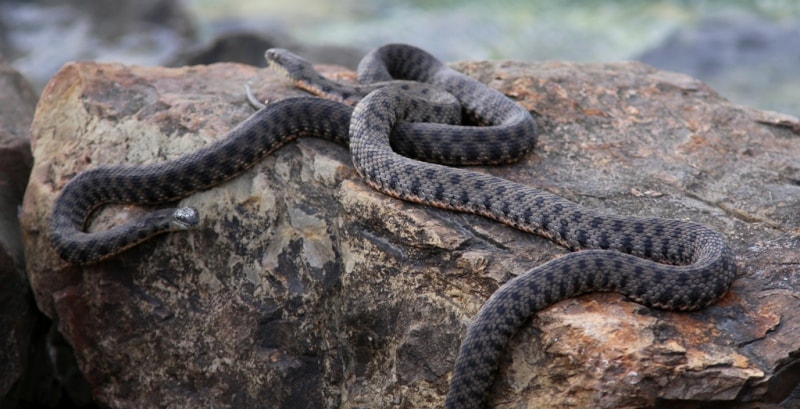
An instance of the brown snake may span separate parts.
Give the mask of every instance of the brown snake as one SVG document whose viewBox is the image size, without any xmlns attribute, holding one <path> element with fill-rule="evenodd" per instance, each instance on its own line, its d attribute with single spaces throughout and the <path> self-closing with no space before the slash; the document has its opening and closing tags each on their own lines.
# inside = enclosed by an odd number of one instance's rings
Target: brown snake
<svg viewBox="0 0 800 409">
<path fill-rule="evenodd" d="M 316 93 L 358 105 L 353 109 L 339 102 L 310 97 L 292 98 L 270 103 L 213 145 L 170 161 L 153 165 L 98 167 L 79 174 L 64 187 L 53 209 L 50 236 L 54 247 L 63 259 L 79 264 L 92 263 L 115 254 L 160 232 L 192 228 L 200 221 L 196 211 L 190 208 L 155 210 L 139 220 L 100 233 L 84 233 L 83 228 L 92 211 L 107 203 L 157 204 L 173 201 L 235 176 L 298 135 L 322 137 L 350 147 L 355 167 L 369 185 L 393 197 L 436 207 L 482 215 L 524 231 L 542 235 L 576 251 L 535 268 L 506 283 L 483 305 L 463 340 L 445 403 L 446 408 L 476 408 L 485 406 L 501 354 L 509 338 L 532 314 L 559 300 L 594 291 L 615 291 L 648 306 L 676 310 L 700 309 L 715 302 L 727 292 L 738 271 L 731 250 L 720 234 L 699 224 L 675 220 L 609 215 L 585 208 L 547 192 L 469 170 L 425 162 L 421 160 L 457 165 L 512 162 L 532 149 L 536 131 L 529 113 L 501 94 L 449 68 L 424 51 L 410 46 L 395 44 L 378 48 L 366 56 L 359 67 L 360 86 L 348 87 L 324 79 L 306 62 L 283 50 L 269 50 L 266 55 L 271 64 L 280 66 L 297 84 Z M 427 123 L 431 120 L 454 122 L 451 111 L 453 100 L 465 123 L 485 126 Z"/>
</svg>

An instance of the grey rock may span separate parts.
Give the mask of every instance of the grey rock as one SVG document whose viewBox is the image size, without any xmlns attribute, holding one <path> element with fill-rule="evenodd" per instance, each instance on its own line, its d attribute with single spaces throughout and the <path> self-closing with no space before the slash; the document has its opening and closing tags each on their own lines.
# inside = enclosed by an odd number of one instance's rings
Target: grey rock
<svg viewBox="0 0 800 409">
<path fill-rule="evenodd" d="M 702 20 L 695 26 L 682 28 L 667 38 L 663 44 L 640 55 L 637 59 L 662 69 L 683 72 L 708 82 L 714 87 L 725 90 L 726 96 L 740 103 L 756 105 L 783 112 L 798 114 L 800 110 L 795 91 L 800 85 L 800 21 L 786 21 L 780 24 L 750 17 L 719 16 Z"/>
<path fill-rule="evenodd" d="M 0 37 L 5 39 L 5 57 L 30 80 L 35 89 L 40 90 L 53 74 L 67 61 L 90 60 L 114 61 L 150 65 L 166 64 L 180 51 L 192 45 L 196 39 L 195 26 L 178 0 L 153 0 L 108 2 L 88 0 L 43 0 L 34 2 L 0 1 L 0 27 L 4 30 Z"/>
<path fill-rule="evenodd" d="M 15 387 L 24 376 L 29 355 L 29 346 L 37 315 L 30 298 L 31 294 L 25 273 L 21 230 L 19 225 L 18 214 L 32 164 L 28 129 L 33 118 L 35 99 L 31 90 L 22 76 L 0 59 L 0 284 L 0 338 L 2 342 L 0 349 L 0 404 L 11 405 L 17 400 Z"/>
<path fill-rule="evenodd" d="M 0 284 L 0 337 L 3 341 L 0 350 L 0 408 L 16 408 L 58 407 L 62 403 L 91 409 L 91 397 L 86 383 L 78 369 L 71 347 L 56 330 L 54 324 L 37 310 L 27 279 L 20 226 L 18 215 L 33 163 L 29 136 L 36 100 L 33 90 L 22 75 L 5 63 L 0 55 Z"/>
<path fill-rule="evenodd" d="M 248 64 L 260 67 L 266 67 L 264 52 L 270 48 L 284 48 L 291 49 L 305 59 L 314 63 L 336 64 L 355 69 L 365 51 L 352 47 L 329 45 L 321 45 L 317 46 L 303 43 L 294 40 L 287 34 L 278 32 L 270 33 L 260 33 L 256 31 L 239 30 L 218 33 L 209 45 L 190 50 L 177 56 L 170 66 L 209 64 L 219 62 L 236 62 Z"/>
</svg>

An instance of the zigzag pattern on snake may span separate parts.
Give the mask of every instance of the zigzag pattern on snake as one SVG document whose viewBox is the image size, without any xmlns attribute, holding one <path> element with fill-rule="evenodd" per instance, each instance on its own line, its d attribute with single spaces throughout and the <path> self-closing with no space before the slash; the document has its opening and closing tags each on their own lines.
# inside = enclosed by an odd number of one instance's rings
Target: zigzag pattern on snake
<svg viewBox="0 0 800 409">
<path fill-rule="evenodd" d="M 147 204 L 170 202 L 230 179 L 297 136 L 313 136 L 325 138 L 350 147 L 355 167 L 369 185 L 391 196 L 436 207 L 478 214 L 531 233 L 540 234 L 576 251 L 537 267 L 504 284 L 480 310 L 462 342 L 445 404 L 446 408 L 476 408 L 485 406 L 502 351 L 519 326 L 535 312 L 559 300 L 594 291 L 616 291 L 648 306 L 678 310 L 701 309 L 724 296 L 738 272 L 731 250 L 720 234 L 699 224 L 667 219 L 627 217 L 602 214 L 543 191 L 484 174 L 422 161 L 456 164 L 511 162 L 528 152 L 534 143 L 535 127 L 529 113 L 499 93 L 451 69 L 421 49 L 398 44 L 381 47 L 366 56 L 359 68 L 359 81 L 375 84 L 348 88 L 321 78 L 306 62 L 283 50 L 268 50 L 267 57 L 273 65 L 278 65 L 300 86 L 341 102 L 309 97 L 292 98 L 271 103 L 210 146 L 168 162 L 143 166 L 98 167 L 80 174 L 64 187 L 52 211 L 50 238 L 60 257 L 75 263 L 91 263 L 109 257 L 160 232 L 192 228 L 200 221 L 196 211 L 189 208 L 157 210 L 137 221 L 102 232 L 88 234 L 82 230 L 90 214 L 101 205 L 117 202 Z M 453 100 L 465 117 L 464 122 L 483 126 L 408 122 L 440 119 L 439 113 L 450 111 Z M 357 103 L 355 110 L 341 103 Z M 445 113 L 448 122 L 458 121 Z M 402 156 L 391 148 L 417 159 Z"/>
</svg>

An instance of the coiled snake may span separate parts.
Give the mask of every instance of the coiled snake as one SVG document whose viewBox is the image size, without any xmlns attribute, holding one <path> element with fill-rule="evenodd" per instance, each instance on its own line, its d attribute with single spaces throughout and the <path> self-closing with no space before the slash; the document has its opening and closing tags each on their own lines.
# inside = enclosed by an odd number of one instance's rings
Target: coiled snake
<svg viewBox="0 0 800 409">
<path fill-rule="evenodd" d="M 97 167 L 79 174 L 64 187 L 53 208 L 50 227 L 50 240 L 61 258 L 77 264 L 95 263 L 163 231 L 188 229 L 200 222 L 196 210 L 189 208 L 155 210 L 139 220 L 102 232 L 86 233 L 82 230 L 90 214 L 99 206 L 110 203 L 156 204 L 173 201 L 233 177 L 299 135 L 322 137 L 350 147 L 355 168 L 370 186 L 394 197 L 431 206 L 483 215 L 524 231 L 542 235 L 576 251 L 532 269 L 505 284 L 483 305 L 463 340 L 445 404 L 446 408 L 476 408 L 485 405 L 502 350 L 517 328 L 534 313 L 559 300 L 594 291 L 615 291 L 648 306 L 677 310 L 701 309 L 724 296 L 738 272 L 732 252 L 720 234 L 699 224 L 675 220 L 615 216 L 598 213 L 544 191 L 473 171 L 425 162 L 421 160 L 454 165 L 511 162 L 528 152 L 534 144 L 536 128 L 529 113 L 501 94 L 449 68 L 423 50 L 395 43 L 370 52 L 359 65 L 359 80 L 367 86 L 347 87 L 321 78 L 308 63 L 284 50 L 269 50 L 266 55 L 271 64 L 284 70 L 299 86 L 339 101 L 310 97 L 289 98 L 266 105 L 216 143 L 168 162 L 142 166 Z M 464 121 L 484 126 L 459 125 L 458 112 L 464 113 Z M 454 125 L 427 122 L 442 118 Z M 343 103 L 357 103 L 354 110 Z"/>
</svg>

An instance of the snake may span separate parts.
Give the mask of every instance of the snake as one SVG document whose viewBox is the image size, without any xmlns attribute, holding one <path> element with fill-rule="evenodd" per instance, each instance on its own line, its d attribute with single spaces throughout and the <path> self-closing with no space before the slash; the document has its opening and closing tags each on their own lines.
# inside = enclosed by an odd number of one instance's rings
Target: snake
<svg viewBox="0 0 800 409">
<path fill-rule="evenodd" d="M 284 49 L 269 49 L 265 54 L 267 61 L 299 87 L 316 94 L 271 101 L 213 144 L 165 162 L 141 165 L 98 166 L 78 174 L 64 186 L 54 204 L 50 224 L 50 241 L 61 258 L 76 265 L 93 264 L 123 251 L 157 234 L 194 228 L 200 220 L 197 210 L 189 207 L 160 208 L 109 230 L 88 233 L 83 229 L 93 211 L 110 203 L 131 203 L 139 205 L 163 205 L 231 179 L 295 138 L 307 136 L 320 137 L 350 148 L 352 163 L 367 185 L 390 196 L 423 205 L 480 215 L 529 233 L 541 235 L 573 251 L 535 267 L 508 281 L 489 297 L 465 332 L 450 380 L 444 406 L 449 409 L 478 408 L 487 406 L 500 358 L 510 338 L 532 315 L 556 302 L 590 292 L 617 292 L 648 307 L 679 311 L 697 310 L 715 303 L 727 293 L 738 273 L 733 251 L 720 233 L 701 224 L 682 220 L 617 215 L 586 208 L 547 191 L 469 169 L 466 165 L 512 163 L 527 154 L 535 143 L 538 130 L 533 115 L 505 95 L 453 69 L 422 49 L 406 44 L 388 44 L 369 52 L 357 67 L 359 85 L 341 84 L 321 76 L 310 63 Z"/>
</svg>

